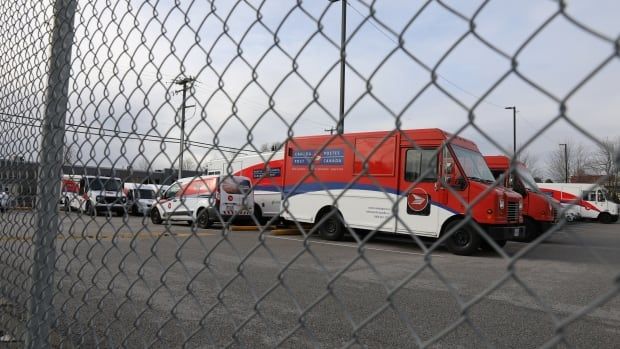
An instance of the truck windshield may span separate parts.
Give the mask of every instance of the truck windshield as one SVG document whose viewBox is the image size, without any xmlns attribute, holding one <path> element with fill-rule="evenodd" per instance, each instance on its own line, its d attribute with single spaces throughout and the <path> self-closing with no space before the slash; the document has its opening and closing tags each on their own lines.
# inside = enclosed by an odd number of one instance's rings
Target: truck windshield
<svg viewBox="0 0 620 349">
<path fill-rule="evenodd" d="M 525 188 L 531 191 L 539 191 L 539 189 L 535 181 L 535 180 L 531 174 L 528 170 L 522 167 L 517 167 L 516 172 L 517 177 Z"/>
<path fill-rule="evenodd" d="M 121 181 L 117 179 L 107 178 L 94 178 L 89 181 L 89 186 L 90 190 L 101 191 L 101 190 L 110 191 L 120 191 L 122 187 Z"/>
<path fill-rule="evenodd" d="M 137 198 L 142 199 L 155 199 L 155 197 L 156 195 L 154 190 L 146 189 L 140 189 L 136 191 L 137 193 Z"/>
<path fill-rule="evenodd" d="M 461 146 L 452 145 L 454 152 L 466 175 L 470 179 L 490 183 L 494 181 L 494 178 L 483 157 L 480 153 L 460 147 Z"/>
</svg>

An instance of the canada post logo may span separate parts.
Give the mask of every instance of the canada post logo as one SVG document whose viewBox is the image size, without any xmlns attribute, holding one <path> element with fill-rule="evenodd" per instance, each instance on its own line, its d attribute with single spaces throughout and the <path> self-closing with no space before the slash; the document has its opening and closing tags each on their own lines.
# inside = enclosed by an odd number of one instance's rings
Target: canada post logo
<svg viewBox="0 0 620 349">
<path fill-rule="evenodd" d="M 320 154 L 316 154 L 316 150 L 299 150 L 293 152 L 293 166 L 307 166 L 313 161 L 315 165 L 332 166 L 344 166 L 344 151 L 341 149 L 328 148 L 323 150 Z"/>
</svg>

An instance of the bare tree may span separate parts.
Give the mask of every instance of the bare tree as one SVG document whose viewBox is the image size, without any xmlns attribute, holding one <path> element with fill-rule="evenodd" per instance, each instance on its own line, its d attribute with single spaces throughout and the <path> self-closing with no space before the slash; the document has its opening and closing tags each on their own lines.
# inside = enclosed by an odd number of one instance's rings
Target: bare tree
<svg viewBox="0 0 620 349">
<path fill-rule="evenodd" d="M 65 143 L 63 161 L 65 165 L 74 165 L 77 160 L 77 152 L 74 146 L 76 144 L 70 143 Z"/>
<path fill-rule="evenodd" d="M 518 160 L 524 164 L 528 169 L 532 176 L 536 178 L 542 178 L 543 172 L 538 165 L 539 159 L 537 155 L 533 154 L 529 151 L 523 151 L 519 156 Z"/>
<path fill-rule="evenodd" d="M 197 163 L 193 159 L 186 157 L 183 160 L 182 169 L 186 171 L 199 171 Z"/>
<path fill-rule="evenodd" d="M 607 176 L 606 184 L 615 198 L 618 191 L 618 187 L 620 183 L 620 165 L 617 157 L 620 156 L 620 136 L 615 139 L 606 139 L 602 141 L 603 146 L 597 148 L 593 153 L 590 165 L 596 174 Z"/>
<path fill-rule="evenodd" d="M 144 157 L 140 157 L 140 158 L 136 160 L 131 164 L 133 168 L 137 170 L 148 171 L 153 171 L 153 169 L 151 163 Z"/>
<path fill-rule="evenodd" d="M 548 176 L 556 182 L 565 182 L 565 170 L 566 162 L 568 162 L 568 169 L 569 181 L 571 176 L 581 176 L 587 174 L 592 167 L 591 164 L 591 155 L 587 148 L 582 143 L 571 143 L 566 141 L 567 160 L 565 156 L 564 148 L 562 147 L 552 150 L 549 156 L 547 170 Z"/>
<path fill-rule="evenodd" d="M 282 145 L 282 143 L 280 142 L 275 142 L 271 143 L 265 143 L 260 146 L 259 149 L 260 152 L 264 152 L 277 151 Z"/>
</svg>

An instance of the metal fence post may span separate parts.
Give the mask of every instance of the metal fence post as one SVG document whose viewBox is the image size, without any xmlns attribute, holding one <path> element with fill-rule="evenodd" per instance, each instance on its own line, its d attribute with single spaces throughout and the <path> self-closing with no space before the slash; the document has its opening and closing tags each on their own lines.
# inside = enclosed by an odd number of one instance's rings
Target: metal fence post
<svg viewBox="0 0 620 349">
<path fill-rule="evenodd" d="M 37 214 L 37 224 L 33 239 L 34 252 L 31 278 L 32 277 L 26 339 L 26 347 L 31 348 L 50 347 L 49 336 L 54 319 L 53 312 L 53 279 L 56 254 L 55 242 L 59 228 L 57 209 L 60 192 L 60 179 L 62 172 L 65 126 L 65 121 L 68 105 L 68 91 L 71 63 L 71 50 L 73 42 L 75 10 L 77 4 L 75 0 L 56 0 L 54 6 L 54 21 L 51 52 L 48 68 L 48 80 L 44 120 L 42 120 L 42 140 L 39 159 Z"/>
</svg>

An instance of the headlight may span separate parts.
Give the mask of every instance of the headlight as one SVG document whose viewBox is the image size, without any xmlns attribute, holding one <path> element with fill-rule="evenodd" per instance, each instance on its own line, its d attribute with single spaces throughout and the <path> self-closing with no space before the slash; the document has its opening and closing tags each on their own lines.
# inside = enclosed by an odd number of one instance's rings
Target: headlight
<svg viewBox="0 0 620 349">
<path fill-rule="evenodd" d="M 499 208 L 500 210 L 504 210 L 505 206 L 505 203 L 504 198 L 500 198 L 499 201 Z"/>
<path fill-rule="evenodd" d="M 122 197 L 121 201 L 123 202 L 121 203 L 125 203 L 127 201 L 126 197 Z"/>
<path fill-rule="evenodd" d="M 520 199 L 518 205 L 519 210 L 521 211 L 523 208 L 523 201 L 524 200 Z"/>
</svg>

